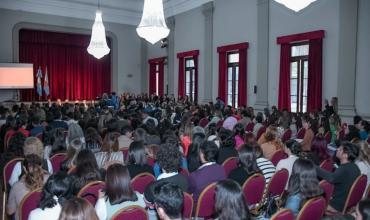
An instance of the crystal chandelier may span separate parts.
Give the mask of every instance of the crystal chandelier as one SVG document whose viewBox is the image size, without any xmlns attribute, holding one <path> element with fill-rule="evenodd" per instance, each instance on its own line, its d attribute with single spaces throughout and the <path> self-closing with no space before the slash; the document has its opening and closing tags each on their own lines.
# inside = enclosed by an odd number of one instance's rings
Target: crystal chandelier
<svg viewBox="0 0 370 220">
<path fill-rule="evenodd" d="M 144 4 L 143 13 L 140 24 L 136 29 L 137 33 L 140 37 L 145 39 L 152 44 L 154 44 L 160 40 L 167 37 L 170 31 L 167 27 L 164 17 L 163 4 L 162 0 L 145 0 Z"/>
<path fill-rule="evenodd" d="M 316 0 L 274 0 L 277 2 L 296 12 L 297 12 L 303 9 Z"/>
<path fill-rule="evenodd" d="M 93 23 L 91 38 L 90 43 L 87 49 L 88 53 L 92 55 L 96 58 L 99 59 L 101 58 L 110 52 L 110 50 L 108 46 L 107 45 L 105 32 L 105 28 L 103 24 L 101 11 L 98 9 L 96 13 L 95 20 L 94 25 Z"/>
</svg>

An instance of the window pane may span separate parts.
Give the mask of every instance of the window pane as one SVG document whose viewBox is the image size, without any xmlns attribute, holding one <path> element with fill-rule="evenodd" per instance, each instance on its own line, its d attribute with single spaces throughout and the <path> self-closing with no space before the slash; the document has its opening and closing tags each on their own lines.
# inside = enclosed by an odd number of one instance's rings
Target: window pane
<svg viewBox="0 0 370 220">
<path fill-rule="evenodd" d="M 307 110 L 307 97 L 305 96 L 301 98 L 303 98 L 303 101 L 302 112 L 306 112 Z"/>
<path fill-rule="evenodd" d="M 233 54 L 229 54 L 228 57 L 228 62 L 231 63 L 235 63 L 239 62 L 239 53 L 231 53 Z"/>
<path fill-rule="evenodd" d="M 308 61 L 304 61 L 303 63 L 304 67 L 303 72 L 304 70 L 304 78 L 308 78 Z"/>
<path fill-rule="evenodd" d="M 229 67 L 228 70 L 228 80 L 231 81 L 232 79 L 232 67 Z"/>
<path fill-rule="evenodd" d="M 228 94 L 233 94 L 233 92 L 232 81 L 228 81 Z"/>
<path fill-rule="evenodd" d="M 291 85 L 291 95 L 297 95 L 297 79 L 292 79 L 291 82 L 290 87 Z"/>
<path fill-rule="evenodd" d="M 235 100 L 235 104 L 234 107 L 237 108 L 238 108 L 238 95 L 236 95 L 234 96 Z"/>
<path fill-rule="evenodd" d="M 228 95 L 228 100 L 227 105 L 232 105 L 232 95 Z"/>
<path fill-rule="evenodd" d="M 186 81 L 185 79 L 186 83 L 188 83 L 190 82 L 190 71 L 186 71 Z"/>
<path fill-rule="evenodd" d="M 297 78 L 298 76 L 298 74 L 297 69 L 298 71 L 297 66 L 298 62 L 294 61 L 295 62 L 291 62 L 291 78 Z"/>
<path fill-rule="evenodd" d="M 238 88 L 238 81 L 235 81 L 235 90 L 234 90 L 236 95 L 240 93 L 237 91 L 239 91 Z"/>
<path fill-rule="evenodd" d="M 295 46 L 292 46 L 291 52 L 291 56 L 293 57 L 300 56 L 307 56 L 309 51 L 309 45 L 307 44 L 303 45 Z"/>
<path fill-rule="evenodd" d="M 186 83 L 186 94 L 189 94 L 190 92 L 190 83 Z"/>
<path fill-rule="evenodd" d="M 194 67 L 194 60 L 192 59 L 187 59 L 186 62 L 186 67 Z"/>
<path fill-rule="evenodd" d="M 195 69 L 193 69 L 191 70 L 192 76 L 192 81 L 195 81 Z"/>
<path fill-rule="evenodd" d="M 156 64 L 156 71 L 159 71 L 159 66 L 160 65 Z"/>
<path fill-rule="evenodd" d="M 297 96 L 291 96 L 291 111 L 293 112 L 297 112 Z"/>
<path fill-rule="evenodd" d="M 191 85 L 192 85 L 192 93 L 196 92 L 195 91 L 195 82 L 193 81 Z"/>
<path fill-rule="evenodd" d="M 156 73 L 156 95 L 159 95 L 159 73 Z"/>
<path fill-rule="evenodd" d="M 307 96 L 307 92 L 308 84 L 307 86 L 308 82 L 308 79 L 304 79 L 303 84 L 303 96 Z"/>
<path fill-rule="evenodd" d="M 239 80 L 239 68 L 237 65 L 235 68 L 235 79 L 236 81 Z"/>
</svg>

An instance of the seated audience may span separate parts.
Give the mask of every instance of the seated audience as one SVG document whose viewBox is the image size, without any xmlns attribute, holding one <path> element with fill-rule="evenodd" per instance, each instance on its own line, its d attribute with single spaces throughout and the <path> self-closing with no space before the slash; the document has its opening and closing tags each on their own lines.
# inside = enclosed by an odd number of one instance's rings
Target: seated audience
<svg viewBox="0 0 370 220">
<path fill-rule="evenodd" d="M 101 168 L 105 168 L 114 163 L 119 163 L 124 164 L 124 157 L 123 152 L 119 151 L 118 141 L 117 136 L 113 133 L 109 133 L 105 136 L 101 150 L 101 152 L 95 153 L 95 156 L 99 167 Z"/>
<path fill-rule="evenodd" d="M 222 180 L 217 182 L 216 186 L 215 205 L 215 214 L 218 220 L 249 220 L 251 219 L 248 208 L 246 205 L 244 195 L 240 185 L 235 182 L 236 181 L 230 180 Z"/>
<path fill-rule="evenodd" d="M 187 158 L 188 168 L 189 172 L 192 172 L 198 169 L 198 168 L 201 164 L 199 160 L 199 150 L 201 145 L 205 140 L 205 135 L 201 133 L 199 133 L 193 135 L 192 143 L 190 144 L 188 153 Z"/>
<path fill-rule="evenodd" d="M 245 131 L 244 128 L 246 127 L 242 125 L 244 124 L 239 123 L 237 124 L 236 124 L 234 128 L 234 132 L 235 146 L 237 150 L 238 150 L 241 145 L 244 144 L 245 135 Z"/>
<path fill-rule="evenodd" d="M 308 155 L 312 161 L 316 164 L 320 164 L 323 161 L 330 158 L 330 155 L 328 154 L 327 145 L 328 144 L 324 136 L 323 131 L 320 127 L 318 134 L 314 137 L 314 138 L 312 142 L 311 149 L 311 154 L 308 154 Z"/>
<path fill-rule="evenodd" d="M 76 188 L 81 188 L 87 184 L 93 181 L 98 181 L 103 180 L 103 177 L 104 173 L 101 169 L 100 171 L 94 155 L 90 150 L 86 149 L 84 149 L 79 152 L 76 158 L 76 174 L 78 178 L 80 185 Z"/>
<path fill-rule="evenodd" d="M 15 123 L 13 124 L 12 125 L 12 129 L 9 129 L 5 135 L 4 140 L 5 148 L 7 145 L 8 141 L 16 132 L 20 132 L 26 137 L 28 137 L 30 133 L 27 129 L 26 131 L 27 121 L 27 116 L 24 114 L 20 114 L 18 118 L 15 119 Z"/>
<path fill-rule="evenodd" d="M 222 128 L 221 128 L 218 134 L 221 140 L 221 144 L 219 150 L 217 158 L 217 163 L 219 164 L 223 164 L 228 158 L 233 157 L 237 157 L 238 153 L 235 147 L 235 141 L 234 136 L 232 131 Z"/>
<path fill-rule="evenodd" d="M 133 141 L 133 130 L 131 126 L 127 125 L 126 125 L 121 128 L 121 134 L 118 139 L 120 149 L 124 148 L 128 148 Z"/>
<path fill-rule="evenodd" d="M 105 192 L 99 192 L 99 198 L 95 207 L 98 216 L 100 220 L 104 220 L 109 219 L 118 211 L 123 208 L 133 205 L 137 205 L 145 208 L 145 203 L 143 197 L 143 195 L 133 190 L 131 184 L 131 179 L 127 167 L 121 164 L 113 164 L 108 167 L 106 175 L 106 182 Z"/>
<path fill-rule="evenodd" d="M 260 171 L 257 165 L 256 156 L 253 147 L 243 144 L 240 148 L 238 152 L 238 167 L 231 171 L 228 177 L 230 179 L 234 180 L 242 186 L 243 186 L 244 182 L 251 176 L 256 173 L 259 173 Z"/>
<path fill-rule="evenodd" d="M 153 170 L 151 166 L 147 164 L 147 158 L 146 151 L 144 145 L 142 141 L 135 141 L 130 144 L 129 149 L 127 162 L 127 166 L 130 174 L 130 177 L 133 178 L 138 175 L 142 173 L 150 173 L 154 175 Z"/>
<path fill-rule="evenodd" d="M 65 160 L 65 161 L 62 162 L 61 166 L 61 170 L 66 172 L 70 169 L 76 166 L 76 159 L 78 154 L 82 149 L 82 143 L 80 139 L 81 138 L 72 139 L 68 146 L 67 152 L 67 156 Z"/>
<path fill-rule="evenodd" d="M 312 198 L 323 195 L 323 191 L 319 185 L 319 181 L 317 177 L 315 166 L 311 161 L 304 159 L 297 159 L 294 163 L 290 179 L 288 185 L 286 200 L 284 207 L 290 209 L 294 214 L 296 216 L 306 201 Z"/>
<path fill-rule="evenodd" d="M 258 112 L 256 117 L 254 119 L 254 123 L 255 123 L 253 131 L 254 136 L 257 137 L 257 136 L 259 129 L 263 127 L 263 114 L 262 112 Z"/>
<path fill-rule="evenodd" d="M 277 165 L 276 167 L 276 171 L 278 171 L 282 169 L 287 169 L 289 173 L 289 177 L 291 176 L 292 170 L 293 165 L 298 158 L 298 156 L 301 150 L 301 146 L 300 145 L 297 141 L 293 140 L 288 140 L 290 141 L 287 141 L 284 147 L 284 151 L 288 156 L 288 158 L 280 160 Z"/>
<path fill-rule="evenodd" d="M 21 202 L 25 195 L 30 192 L 36 189 L 41 188 L 46 181 L 49 175 L 42 167 L 43 160 L 38 156 L 34 154 L 29 154 L 31 155 L 27 155 L 22 165 L 23 166 L 22 170 L 24 174 L 22 176 L 19 181 L 14 184 L 10 191 L 7 204 L 7 214 L 12 216 L 15 212 L 15 219 L 19 219 L 19 212 L 18 214 L 19 209 L 18 208 Z"/>
<path fill-rule="evenodd" d="M 274 174 L 276 170 L 275 166 L 273 165 L 271 161 L 263 157 L 262 150 L 260 146 L 256 144 L 252 146 L 255 151 L 257 166 L 264 176 L 266 182 L 266 186 L 268 184 L 271 178 Z"/>
<path fill-rule="evenodd" d="M 224 169 L 220 164 L 216 164 L 216 160 L 218 152 L 218 149 L 215 143 L 207 141 L 200 146 L 199 158 L 202 165 L 196 170 L 190 174 L 189 178 L 190 188 L 190 192 L 193 193 L 194 202 L 196 204 L 199 196 L 203 189 L 210 184 L 217 181 L 222 180 L 226 178 Z"/>
<path fill-rule="evenodd" d="M 355 216 L 356 216 L 356 220 L 369 220 L 370 218 L 370 199 L 366 199 L 361 201 L 357 204 Z"/>
<path fill-rule="evenodd" d="M 90 127 L 86 129 L 85 136 L 86 148 L 90 150 L 94 153 L 96 153 L 100 151 L 103 143 L 102 139 L 98 132 L 95 128 L 91 127 Z"/>
<path fill-rule="evenodd" d="M 163 182 L 157 185 L 154 189 L 154 202 L 158 215 L 161 220 L 178 220 L 183 219 L 182 214 L 184 203 L 184 197 L 183 192 L 179 186 L 175 184 L 167 182 Z"/>
<path fill-rule="evenodd" d="M 271 160 L 274 153 L 280 150 L 282 150 L 283 145 L 279 137 L 278 138 L 278 133 L 276 127 L 270 126 L 269 127 L 264 135 L 265 141 L 264 143 L 260 145 L 263 153 L 263 155 L 266 159 Z"/>
<path fill-rule="evenodd" d="M 80 198 L 73 198 L 73 199 L 65 201 L 62 208 L 60 215 L 58 220 L 99 220 L 94 208 L 87 200 Z"/>
<path fill-rule="evenodd" d="M 362 174 L 366 175 L 368 177 L 367 182 L 367 186 L 366 188 L 367 190 L 370 184 L 370 148 L 367 142 L 361 141 L 354 143 L 358 146 L 359 150 L 359 155 L 356 160 L 355 163 L 358 167 L 361 173 Z"/>
<path fill-rule="evenodd" d="M 41 220 L 45 219 L 50 220 L 58 220 L 59 216 L 61 212 L 61 208 L 65 201 L 72 197 L 71 190 L 71 183 L 66 173 L 62 172 L 58 172 L 58 173 L 51 175 L 48 179 L 43 188 L 40 202 L 38 208 L 32 211 L 29 216 L 28 220 Z"/>
<path fill-rule="evenodd" d="M 303 139 L 300 143 L 302 147 L 302 151 L 311 151 L 311 148 L 312 142 L 315 136 L 315 134 L 312 128 L 313 123 L 314 125 L 313 119 L 306 115 L 307 116 L 302 117 L 302 123 L 303 127 L 305 130 L 305 134 Z"/>
<path fill-rule="evenodd" d="M 334 185 L 334 190 L 332 198 L 329 203 L 328 210 L 336 212 L 337 211 L 341 212 L 344 207 L 346 198 L 353 183 L 360 174 L 361 174 L 359 169 L 354 162 L 358 155 L 358 151 L 357 146 L 351 143 L 347 142 L 342 142 L 336 153 L 336 157 L 339 159 L 340 163 L 339 167 L 332 173 L 326 171 L 321 168 L 317 167 L 318 176 L 321 178 L 326 180 Z"/>
</svg>

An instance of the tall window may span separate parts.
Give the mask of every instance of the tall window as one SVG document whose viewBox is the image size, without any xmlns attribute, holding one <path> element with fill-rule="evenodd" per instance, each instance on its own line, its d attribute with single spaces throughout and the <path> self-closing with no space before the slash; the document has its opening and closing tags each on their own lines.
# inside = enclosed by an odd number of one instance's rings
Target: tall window
<svg viewBox="0 0 370 220">
<path fill-rule="evenodd" d="M 236 108 L 238 107 L 238 97 L 239 91 L 238 87 L 239 75 L 239 53 L 235 52 L 233 52 L 227 54 L 227 104 Z"/>
<path fill-rule="evenodd" d="M 155 81 L 156 79 L 155 83 L 156 87 L 155 88 L 155 93 L 158 97 L 159 95 L 159 64 L 156 64 L 155 67 Z"/>
<path fill-rule="evenodd" d="M 194 101 L 195 99 L 195 69 L 194 58 L 185 58 L 185 95 L 187 95 L 189 97 L 190 101 Z"/>
<path fill-rule="evenodd" d="M 292 45 L 291 50 L 291 69 L 290 73 L 291 99 L 291 112 L 307 112 L 307 96 L 308 74 L 308 58 L 309 46 L 306 42 L 305 44 L 300 44 Z"/>
</svg>

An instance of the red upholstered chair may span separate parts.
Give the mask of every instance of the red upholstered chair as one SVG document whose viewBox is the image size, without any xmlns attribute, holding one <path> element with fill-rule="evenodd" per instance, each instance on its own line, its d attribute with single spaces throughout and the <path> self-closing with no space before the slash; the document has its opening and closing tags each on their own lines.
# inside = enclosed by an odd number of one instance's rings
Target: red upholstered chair
<svg viewBox="0 0 370 220">
<path fill-rule="evenodd" d="M 224 167 L 224 168 L 226 176 L 228 176 L 231 171 L 236 168 L 237 168 L 237 158 L 235 157 L 231 157 L 227 159 L 223 162 L 222 166 Z"/>
<path fill-rule="evenodd" d="M 367 190 L 366 195 L 365 197 L 369 199 L 370 199 L 370 185 Z M 370 177 L 369 176 L 369 178 L 370 178 Z"/>
<path fill-rule="evenodd" d="M 267 188 L 267 195 L 273 196 L 281 196 L 284 191 L 286 185 L 288 181 L 289 175 L 289 174 L 288 170 L 284 169 L 280 169 L 282 170 L 276 171 L 276 172 L 272 177 L 269 182 Z"/>
<path fill-rule="evenodd" d="M 345 129 L 341 129 L 338 133 L 338 135 L 337 139 L 341 140 L 339 141 L 344 141 L 345 139 Z"/>
<path fill-rule="evenodd" d="M 66 153 L 58 153 L 54 155 L 50 158 L 50 159 L 53 169 L 54 174 L 55 173 L 59 171 L 60 171 L 61 166 L 62 162 L 66 159 Z"/>
<path fill-rule="evenodd" d="M 292 135 L 292 133 L 291 129 L 287 129 L 283 134 L 281 139 L 283 143 L 284 143 L 289 140 L 291 139 Z"/>
<path fill-rule="evenodd" d="M 217 128 L 221 128 L 223 125 L 224 120 L 219 120 L 216 125 Z"/>
<path fill-rule="evenodd" d="M 307 201 L 303 206 L 298 214 L 297 218 L 295 219 L 300 220 L 321 220 L 324 214 L 326 206 L 326 203 L 324 198 L 320 196 L 320 197 L 313 198 Z"/>
<path fill-rule="evenodd" d="M 39 140 L 43 141 L 43 133 L 42 132 L 40 133 L 36 135 L 35 135 Z"/>
<path fill-rule="evenodd" d="M 324 136 L 326 141 L 328 142 L 326 143 L 331 143 L 331 135 L 329 131 L 327 132 L 326 132 L 325 136 Z"/>
<path fill-rule="evenodd" d="M 111 219 L 112 220 L 149 220 L 148 215 L 145 209 L 139 206 L 133 205 L 134 206 L 129 206 L 121 209 L 114 214 Z"/>
<path fill-rule="evenodd" d="M 277 165 L 279 161 L 288 157 L 288 156 L 284 151 L 280 150 L 276 152 L 275 152 L 271 159 L 271 161 L 274 165 L 275 166 Z"/>
<path fill-rule="evenodd" d="M 272 216 L 271 216 L 270 220 L 294 220 L 294 215 L 290 209 L 281 209 Z"/>
<path fill-rule="evenodd" d="M 245 128 L 245 131 L 248 132 L 253 132 L 254 126 L 255 124 L 252 122 L 251 122 L 247 124 Z"/>
<path fill-rule="evenodd" d="M 202 118 L 199 122 L 199 126 L 204 128 L 208 125 L 209 121 L 207 118 Z"/>
<path fill-rule="evenodd" d="M 123 148 L 120 148 L 120 150 L 123 154 L 124 158 L 125 161 L 128 157 L 128 154 L 129 148 L 127 147 Z"/>
<path fill-rule="evenodd" d="M 334 185 L 325 180 L 321 180 L 319 184 L 320 186 L 323 190 L 325 195 L 324 196 L 324 197 L 326 201 L 326 206 L 328 205 L 333 193 L 334 189 Z"/>
<path fill-rule="evenodd" d="M 186 169 L 180 168 L 179 173 L 186 177 L 189 177 L 190 175 L 189 171 Z"/>
<path fill-rule="evenodd" d="M 357 204 L 362 198 L 366 188 L 367 183 L 367 179 L 366 175 L 360 175 L 354 182 L 352 185 L 346 200 L 345 205 L 342 211 L 342 214 L 344 214 L 349 210 L 357 205 Z"/>
<path fill-rule="evenodd" d="M 19 215 L 19 219 L 22 220 L 27 220 L 31 211 L 37 208 L 41 198 L 41 188 L 29 192 L 29 193 L 24 197 L 20 203 L 19 208 L 20 212 Z"/>
<path fill-rule="evenodd" d="M 215 193 L 216 183 L 211 183 L 213 184 L 209 184 L 201 193 L 198 199 L 198 200 L 195 212 L 195 217 L 202 217 L 206 219 L 211 219 L 214 214 L 215 197 Z"/>
<path fill-rule="evenodd" d="M 264 126 L 258 129 L 260 130 L 257 131 L 257 135 L 256 140 L 258 140 L 261 136 L 262 134 L 266 132 L 266 127 Z"/>
<path fill-rule="evenodd" d="M 299 139 L 303 139 L 306 131 L 305 130 L 304 128 L 300 128 L 297 133 L 297 138 Z"/>
<path fill-rule="evenodd" d="M 154 166 L 155 162 L 155 159 L 152 157 L 148 156 L 147 159 L 147 164 L 151 166 Z"/>
<path fill-rule="evenodd" d="M 146 173 L 142 173 L 134 177 L 131 181 L 132 186 L 134 190 L 142 194 L 143 192 L 144 194 L 145 189 L 148 185 L 156 180 L 154 176 L 152 174 L 145 172 Z"/>
<path fill-rule="evenodd" d="M 78 197 L 86 199 L 89 203 L 90 202 L 94 207 L 99 197 L 99 191 L 105 188 L 105 183 L 101 181 L 94 181 L 92 182 L 91 182 L 86 185 L 81 189 L 80 190 L 77 195 Z"/>
<path fill-rule="evenodd" d="M 321 161 L 320 167 L 325 170 L 329 172 L 332 172 L 334 168 L 334 165 L 332 159 L 328 158 L 330 159 L 327 159 L 322 162 Z"/>
<path fill-rule="evenodd" d="M 194 201 L 192 195 L 185 192 L 184 193 L 184 203 L 183 210 L 182 215 L 183 213 L 183 218 L 187 219 L 191 219 L 192 217 L 192 213 L 194 205 Z"/>
<path fill-rule="evenodd" d="M 255 174 L 251 176 L 244 182 L 244 183 L 242 187 L 243 193 L 246 200 L 247 205 L 250 206 L 258 203 L 262 200 L 265 187 L 265 179 L 263 175 L 261 174 Z"/>
</svg>

